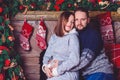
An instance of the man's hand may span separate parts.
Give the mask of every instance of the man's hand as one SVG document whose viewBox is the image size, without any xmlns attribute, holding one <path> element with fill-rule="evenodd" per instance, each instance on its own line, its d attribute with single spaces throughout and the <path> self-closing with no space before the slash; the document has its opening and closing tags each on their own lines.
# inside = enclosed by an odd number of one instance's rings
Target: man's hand
<svg viewBox="0 0 120 80">
<path fill-rule="evenodd" d="M 53 64 L 54 63 L 51 67 L 52 68 L 57 68 L 58 66 L 59 61 L 57 60 L 53 60 Z"/>
<path fill-rule="evenodd" d="M 49 63 L 50 64 L 52 65 L 48 68 L 51 70 L 51 72 L 53 68 L 57 68 L 58 66 L 59 61 L 57 60 L 50 60 Z"/>
</svg>

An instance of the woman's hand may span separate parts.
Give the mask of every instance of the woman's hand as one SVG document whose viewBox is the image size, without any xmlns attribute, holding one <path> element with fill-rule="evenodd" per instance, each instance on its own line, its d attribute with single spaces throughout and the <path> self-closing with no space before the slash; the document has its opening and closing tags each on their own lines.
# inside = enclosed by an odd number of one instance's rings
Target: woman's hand
<svg viewBox="0 0 120 80">
<path fill-rule="evenodd" d="M 52 72 L 50 68 L 46 67 L 45 68 L 45 73 L 48 78 L 54 77 L 52 75 Z"/>
</svg>

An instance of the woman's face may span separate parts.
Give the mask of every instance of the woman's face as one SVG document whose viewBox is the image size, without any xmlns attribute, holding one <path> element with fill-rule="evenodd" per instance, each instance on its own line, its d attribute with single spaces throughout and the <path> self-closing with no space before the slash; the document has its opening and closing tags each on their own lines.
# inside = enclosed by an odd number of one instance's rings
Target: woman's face
<svg viewBox="0 0 120 80">
<path fill-rule="evenodd" d="M 74 16 L 72 15 L 70 15 L 68 19 L 68 21 L 64 27 L 63 31 L 66 33 L 67 33 L 73 29 L 74 25 Z"/>
</svg>

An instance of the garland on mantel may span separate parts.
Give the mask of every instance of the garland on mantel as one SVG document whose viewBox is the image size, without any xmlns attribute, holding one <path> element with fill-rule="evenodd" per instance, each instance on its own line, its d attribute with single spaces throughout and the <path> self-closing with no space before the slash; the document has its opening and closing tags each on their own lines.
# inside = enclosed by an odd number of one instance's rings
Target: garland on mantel
<svg viewBox="0 0 120 80">
<path fill-rule="evenodd" d="M 87 8 L 90 11 L 117 11 L 117 9 L 118 9 L 120 5 L 118 1 L 116 0 L 117 1 L 113 0 L 3 0 L 2 4 L 0 5 L 0 13 L 4 14 L 9 13 L 11 17 L 12 16 L 15 16 L 18 12 L 22 12 L 24 15 L 29 9 L 29 11 L 33 10 L 31 11 L 35 10 L 34 11 L 36 10 L 43 11 L 58 11 L 73 10 L 77 7 L 81 7 L 80 6 Z M 5 4 L 4 6 L 2 5 L 4 3 Z"/>
<path fill-rule="evenodd" d="M 76 8 L 81 6 L 86 8 L 90 11 L 118 11 L 120 14 L 120 10 L 119 6 L 120 6 L 119 2 L 118 2 L 114 0 L 113 1 L 111 0 L 0 0 L 0 79 L 3 80 L 6 78 L 6 80 L 13 80 L 13 78 L 18 78 L 15 80 L 25 80 L 25 79 L 22 68 L 20 67 L 21 63 L 21 61 L 20 57 L 14 49 L 14 43 L 15 39 L 13 34 L 14 30 L 15 29 L 11 26 L 9 18 L 12 17 L 13 17 L 19 12 L 26 14 L 27 11 L 33 11 L 37 10 L 42 11 L 57 11 L 74 10 Z M 5 76 L 4 74 L 4 70 L 6 74 Z"/>
</svg>

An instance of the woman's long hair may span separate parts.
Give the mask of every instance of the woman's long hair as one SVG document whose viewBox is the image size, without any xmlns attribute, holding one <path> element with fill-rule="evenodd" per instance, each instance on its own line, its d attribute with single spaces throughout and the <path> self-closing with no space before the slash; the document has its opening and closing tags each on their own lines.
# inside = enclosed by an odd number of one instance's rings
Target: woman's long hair
<svg viewBox="0 0 120 80">
<path fill-rule="evenodd" d="M 73 12 L 65 11 L 61 13 L 58 19 L 57 24 L 54 30 L 55 34 L 60 37 L 62 37 L 64 35 L 63 30 L 66 24 L 67 23 L 70 16 L 71 15 L 75 16 L 74 15 L 74 13 Z"/>
</svg>

